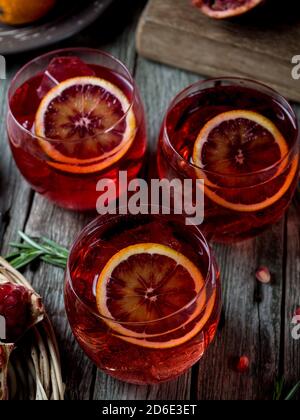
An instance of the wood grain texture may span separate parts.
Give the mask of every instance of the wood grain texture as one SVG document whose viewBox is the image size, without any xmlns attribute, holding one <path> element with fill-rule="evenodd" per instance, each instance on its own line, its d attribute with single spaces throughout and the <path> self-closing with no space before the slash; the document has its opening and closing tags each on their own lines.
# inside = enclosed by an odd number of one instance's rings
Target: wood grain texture
<svg viewBox="0 0 300 420">
<path fill-rule="evenodd" d="M 214 245 L 216 257 L 220 267 L 223 288 L 224 318 L 215 341 L 199 364 L 197 398 L 201 400 L 219 399 L 224 400 L 241 400 L 272 399 L 275 379 L 278 375 L 280 347 L 282 284 L 283 233 L 284 223 L 283 221 L 256 239 L 230 246 Z M 256 281 L 255 274 L 257 268 L 262 265 L 267 265 L 272 273 L 272 285 L 262 285 Z M 242 374 L 236 371 L 236 362 L 242 356 L 248 356 L 250 363 L 250 370 Z"/>
<path fill-rule="evenodd" d="M 285 245 L 283 267 L 284 294 L 281 308 L 282 316 L 281 345 L 281 362 L 280 369 L 285 379 L 285 391 L 289 390 L 300 380 L 300 338 L 296 341 L 292 336 L 292 320 L 296 312 L 300 307 L 300 183 L 295 196 L 293 205 L 289 209 L 286 217 L 287 221 L 285 232 Z M 299 122 L 300 120 L 300 106 L 294 106 Z M 299 392 L 296 399 L 300 400 Z"/>
<path fill-rule="evenodd" d="M 62 360 L 62 365 L 66 380 L 66 388 L 67 398 L 85 400 L 90 398 L 90 390 L 94 373 L 94 367 L 79 348 L 72 335 L 69 327 L 64 309 L 63 291 L 64 279 L 64 273 L 62 269 L 52 267 L 45 264 L 39 264 L 37 267 L 34 263 L 32 267 L 26 270 L 26 276 L 31 282 L 33 286 L 44 299 L 46 307 L 54 327 L 59 343 Z M 65 211 L 51 204 L 45 199 L 36 193 L 35 195 L 30 214 L 24 231 L 29 235 L 39 237 L 44 235 L 69 248 L 78 233 L 88 221 L 85 216 Z"/>
<path fill-rule="evenodd" d="M 191 389 L 190 375 L 187 374 L 173 381 L 159 385 L 151 386 L 137 386 L 120 382 L 113 379 L 113 378 L 101 376 L 98 370 L 98 376 L 95 389 L 94 398 L 96 400 L 105 400 L 109 399 L 116 400 L 165 400 L 169 401 L 174 400 L 190 400 L 190 387 Z"/>
<path fill-rule="evenodd" d="M 291 61 L 293 56 L 299 54 L 300 23 L 299 12 L 299 4 L 290 1 L 290 16 L 285 16 L 282 6 L 276 14 L 273 9 L 262 13 L 258 12 L 253 16 L 228 21 L 216 21 L 205 16 L 198 10 L 191 6 L 191 0 L 150 0 L 140 22 L 137 35 L 137 47 L 140 54 L 154 60 L 212 77 L 229 76 L 240 76 L 260 80 L 275 88 L 291 99 L 300 101 L 299 81 L 293 80 L 291 75 L 292 67 Z"/>
<path fill-rule="evenodd" d="M 0 122 L 1 120 L 0 129 L 0 251 L 4 256 L 8 250 L 8 242 L 16 238 L 18 230 L 23 229 L 30 207 L 32 193 L 29 186 L 20 177 L 17 172 L 15 164 L 8 144 L 6 132 L 6 115 L 7 111 L 6 104 L 6 96 L 10 78 L 15 73 L 17 66 L 12 65 L 8 70 L 7 74 L 8 80 L 0 80 Z"/>
<path fill-rule="evenodd" d="M 288 215 L 288 220 L 286 236 L 287 236 L 287 244 L 285 264 L 285 301 L 283 307 L 283 314 L 284 318 L 282 335 L 283 339 L 282 344 L 283 370 L 286 381 L 287 388 L 291 389 L 292 386 L 299 381 L 300 375 L 300 338 L 296 341 L 292 336 L 292 318 L 295 316 L 296 310 L 300 308 L 300 201 L 290 208 Z"/>
</svg>

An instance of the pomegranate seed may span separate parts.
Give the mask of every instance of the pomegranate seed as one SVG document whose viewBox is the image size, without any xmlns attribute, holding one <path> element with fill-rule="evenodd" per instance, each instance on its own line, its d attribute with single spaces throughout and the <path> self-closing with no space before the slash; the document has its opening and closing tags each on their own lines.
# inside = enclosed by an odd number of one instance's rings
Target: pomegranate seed
<svg viewBox="0 0 300 420">
<path fill-rule="evenodd" d="M 271 274 L 268 268 L 264 266 L 261 266 L 256 272 L 256 279 L 260 282 L 265 284 L 270 283 L 271 279 Z"/>
<path fill-rule="evenodd" d="M 236 368 L 239 373 L 244 373 L 249 369 L 250 363 L 249 358 L 246 356 L 241 356 L 238 361 Z"/>
<path fill-rule="evenodd" d="M 294 315 L 295 316 L 300 317 L 300 307 L 296 309 Z M 300 320 L 297 322 L 300 323 Z"/>
</svg>

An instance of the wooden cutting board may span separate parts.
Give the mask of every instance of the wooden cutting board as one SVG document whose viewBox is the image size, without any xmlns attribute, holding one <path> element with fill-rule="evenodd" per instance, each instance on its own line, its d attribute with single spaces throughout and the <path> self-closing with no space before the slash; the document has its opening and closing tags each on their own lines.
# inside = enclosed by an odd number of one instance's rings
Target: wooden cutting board
<svg viewBox="0 0 300 420">
<path fill-rule="evenodd" d="M 291 100 L 300 101 L 300 80 L 293 79 L 292 70 L 295 65 L 291 63 L 293 57 L 300 54 L 300 10 L 299 1 L 291 2 L 292 6 L 297 8 L 285 13 L 281 8 L 278 12 L 261 10 L 244 17 L 228 21 L 219 21 L 208 18 L 191 5 L 191 0 L 149 0 L 138 27 L 137 36 L 137 48 L 139 53 L 145 57 L 164 63 L 195 72 L 205 76 L 214 77 L 233 75 L 247 77 L 261 81 L 276 89 Z"/>
</svg>

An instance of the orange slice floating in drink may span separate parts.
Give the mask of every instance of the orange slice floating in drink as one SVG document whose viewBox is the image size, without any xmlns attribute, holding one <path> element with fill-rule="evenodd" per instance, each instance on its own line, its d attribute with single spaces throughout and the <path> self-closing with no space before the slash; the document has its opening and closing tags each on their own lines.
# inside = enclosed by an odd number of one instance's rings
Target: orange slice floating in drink
<svg viewBox="0 0 300 420">
<path fill-rule="evenodd" d="M 258 211 L 266 208 L 278 201 L 287 192 L 293 181 L 298 167 L 298 155 L 290 162 L 287 156 L 289 151 L 286 140 L 274 124 L 267 118 L 253 111 L 241 110 L 235 110 L 222 113 L 208 121 L 199 133 L 193 149 L 193 162 L 199 169 L 198 176 L 205 179 L 205 194 L 213 201 L 226 208 L 242 212 Z M 246 189 L 231 184 L 240 180 L 251 177 L 253 184 L 260 178 L 254 174 L 268 170 L 269 178 L 252 187 L 248 185 Z M 277 162 L 281 162 L 272 175 L 269 168 L 276 167 Z M 218 185 L 216 179 L 222 179 L 222 185 Z"/>
<path fill-rule="evenodd" d="M 117 86 L 101 78 L 90 76 L 72 78 L 62 82 L 49 91 L 42 101 L 37 112 L 35 122 L 35 133 L 39 138 L 40 146 L 51 159 L 49 165 L 63 171 L 73 173 L 92 173 L 100 171 L 112 165 L 118 161 L 126 154 L 133 142 L 136 132 L 136 122 L 134 113 L 126 96 Z M 52 139 L 48 141 L 43 139 Z"/>
<path fill-rule="evenodd" d="M 116 337 L 139 346 L 155 349 L 169 348 L 183 344 L 192 338 L 203 329 L 213 310 L 216 296 L 215 292 L 208 296 L 205 286 L 205 280 L 196 265 L 181 253 L 167 246 L 154 243 L 140 243 L 123 249 L 117 253 L 109 260 L 99 276 L 96 294 L 97 306 L 100 314 L 106 318 L 105 322 L 109 325 Z"/>
</svg>

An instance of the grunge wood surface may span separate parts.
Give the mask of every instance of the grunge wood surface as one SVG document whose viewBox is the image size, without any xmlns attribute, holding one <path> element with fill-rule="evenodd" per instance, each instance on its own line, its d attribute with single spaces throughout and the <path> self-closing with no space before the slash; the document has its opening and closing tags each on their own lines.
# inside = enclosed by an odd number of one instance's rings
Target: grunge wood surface
<svg viewBox="0 0 300 420">
<path fill-rule="evenodd" d="M 205 16 L 197 9 L 191 6 L 192 0 L 150 0 L 148 5 L 139 23 L 137 38 L 137 45 L 139 53 L 145 57 L 211 77 L 230 75 L 248 77 L 262 81 L 273 87 L 292 100 L 300 101 L 300 91 L 298 81 L 294 80 L 291 74 L 293 66 L 291 62 L 293 56 L 300 54 L 299 46 L 300 32 L 300 3 L 290 0 L 286 0 L 284 8 L 277 0 L 270 1 L 270 8 L 255 11 L 248 16 L 227 21 L 216 21 Z M 285 15 L 286 10 L 291 14 Z"/>
<path fill-rule="evenodd" d="M 300 306 L 300 206 L 296 200 L 287 215 L 283 220 L 259 238 L 232 246 L 213 246 L 221 269 L 224 302 L 223 317 L 216 339 L 205 356 L 195 367 L 175 381 L 157 386 L 137 386 L 125 384 L 111 378 L 97 370 L 80 349 L 73 338 L 65 315 L 63 299 L 64 274 L 62 270 L 43 264 L 34 264 L 26 270 L 26 274 L 36 290 L 42 295 L 59 341 L 67 395 L 68 399 L 101 400 L 154 399 L 158 400 L 213 399 L 272 399 L 275 377 L 285 376 L 287 390 L 291 388 L 300 378 L 300 342 L 291 338 L 291 319 L 296 308 Z M 108 50 L 125 62 L 134 75 L 144 100 L 148 119 L 150 160 L 145 171 L 148 176 L 155 173 L 155 148 L 160 124 L 169 101 L 180 90 L 199 79 L 195 74 L 147 61 L 135 53 L 135 31 L 141 11 L 136 7 L 137 1 L 123 0 L 116 2 L 98 22 L 78 36 L 62 44 L 61 47 L 86 46 Z M 14 164 L 7 142 L 5 127 L 6 104 L 5 97 L 8 84 L 16 69 L 40 52 L 10 57 L 8 61 L 8 81 L 1 82 L 0 116 L 0 255 L 7 255 L 9 242 L 17 239 L 17 231 L 22 230 L 31 235 L 45 235 L 67 247 L 71 245 L 75 236 L 93 216 L 78 214 L 62 210 L 46 201 L 43 197 L 32 192 L 29 187 L 22 179 Z M 267 265 L 272 273 L 272 284 L 259 286 L 255 280 L 255 269 L 261 265 Z M 247 355 L 250 360 L 250 371 L 242 375 L 232 369 L 231 360 L 242 355 Z M 162 4 L 170 4 L 171 0 L 163 0 Z"/>
</svg>

